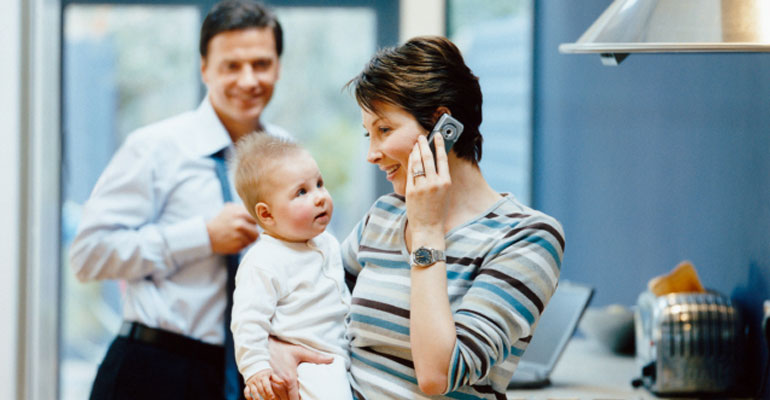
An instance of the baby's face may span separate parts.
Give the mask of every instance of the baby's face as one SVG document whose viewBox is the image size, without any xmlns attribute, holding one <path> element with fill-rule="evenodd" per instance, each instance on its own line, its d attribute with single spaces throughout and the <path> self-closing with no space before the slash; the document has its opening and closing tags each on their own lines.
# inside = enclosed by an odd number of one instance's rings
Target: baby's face
<svg viewBox="0 0 770 400">
<path fill-rule="evenodd" d="M 333 210 L 333 202 L 324 185 L 322 177 L 316 162 L 308 152 L 301 151 L 277 161 L 277 165 L 271 169 L 270 184 L 269 188 L 271 192 L 266 199 L 275 223 L 270 226 L 265 226 L 265 230 L 271 235 L 287 241 L 298 242 L 309 240 L 323 232 L 330 221 Z"/>
</svg>

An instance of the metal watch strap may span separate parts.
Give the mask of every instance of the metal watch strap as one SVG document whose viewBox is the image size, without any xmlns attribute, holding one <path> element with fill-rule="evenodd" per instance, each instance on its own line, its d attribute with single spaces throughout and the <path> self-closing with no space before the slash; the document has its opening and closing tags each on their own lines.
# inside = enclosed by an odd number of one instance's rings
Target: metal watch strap
<svg viewBox="0 0 770 400">
<path fill-rule="evenodd" d="M 410 256 L 410 265 L 418 267 L 427 267 L 441 261 L 446 261 L 444 251 L 431 248 L 421 247 L 412 252 Z"/>
</svg>

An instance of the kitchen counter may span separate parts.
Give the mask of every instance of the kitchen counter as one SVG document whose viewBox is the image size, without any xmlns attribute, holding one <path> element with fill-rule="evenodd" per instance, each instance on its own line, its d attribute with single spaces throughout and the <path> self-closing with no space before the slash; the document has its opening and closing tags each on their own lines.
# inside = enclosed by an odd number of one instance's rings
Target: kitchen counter
<svg viewBox="0 0 770 400">
<path fill-rule="evenodd" d="M 639 374 L 633 356 L 621 356 L 613 353 L 597 344 L 586 339 L 576 337 L 571 339 L 550 377 L 551 385 L 540 389 L 525 389 L 509 390 L 507 394 L 509 400 L 540 399 L 556 400 L 563 399 L 577 400 L 610 399 L 659 399 L 642 388 L 633 388 L 630 383 Z"/>
<path fill-rule="evenodd" d="M 633 356 L 621 356 L 613 353 L 594 342 L 581 338 L 572 338 L 568 344 L 550 377 L 551 385 L 541 389 L 509 390 L 507 396 L 509 400 L 590 400 L 631 399 L 635 400 L 662 399 L 653 395 L 644 388 L 635 388 L 631 386 L 631 381 L 640 375 Z M 676 400 L 684 400 L 687 398 L 679 397 Z"/>
</svg>

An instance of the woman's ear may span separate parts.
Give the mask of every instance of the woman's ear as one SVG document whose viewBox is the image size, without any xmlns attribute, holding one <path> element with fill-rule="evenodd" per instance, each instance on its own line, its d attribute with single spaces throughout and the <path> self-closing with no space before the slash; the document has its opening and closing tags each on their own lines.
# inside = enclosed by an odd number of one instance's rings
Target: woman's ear
<svg viewBox="0 0 770 400">
<path fill-rule="evenodd" d="M 255 213 L 260 223 L 264 226 L 272 226 L 275 222 L 275 221 L 270 211 L 269 207 L 266 203 L 260 202 L 255 205 Z"/>
<path fill-rule="evenodd" d="M 446 113 L 447 114 L 451 115 L 450 111 L 447 107 L 443 106 L 439 106 L 434 112 L 432 116 L 434 126 L 436 124 L 442 115 Z"/>
</svg>

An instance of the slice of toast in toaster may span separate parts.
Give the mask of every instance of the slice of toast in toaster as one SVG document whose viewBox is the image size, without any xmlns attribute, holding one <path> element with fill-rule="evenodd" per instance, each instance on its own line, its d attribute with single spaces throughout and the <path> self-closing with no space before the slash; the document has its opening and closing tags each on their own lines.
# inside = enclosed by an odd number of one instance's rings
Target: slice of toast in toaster
<svg viewBox="0 0 770 400">
<path fill-rule="evenodd" d="M 683 261 L 676 266 L 670 273 L 653 278 L 648 283 L 648 289 L 657 296 L 661 296 L 669 293 L 690 292 L 701 293 L 706 292 L 699 279 L 692 263 L 688 261 Z"/>
</svg>

